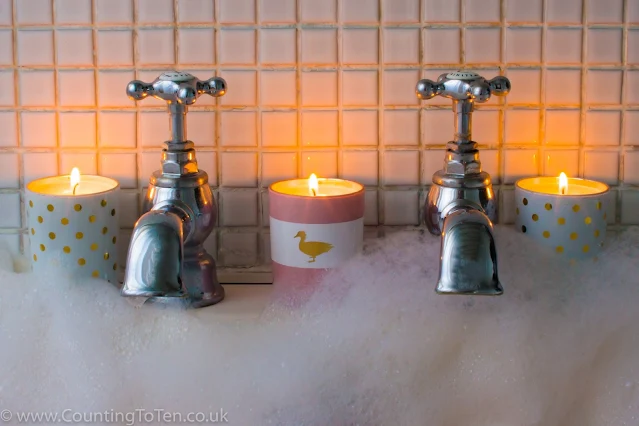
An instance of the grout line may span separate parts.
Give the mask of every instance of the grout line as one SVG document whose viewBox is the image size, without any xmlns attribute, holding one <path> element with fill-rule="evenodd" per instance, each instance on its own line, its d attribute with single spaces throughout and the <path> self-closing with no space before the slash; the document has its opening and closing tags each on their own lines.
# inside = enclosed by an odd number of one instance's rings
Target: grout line
<svg viewBox="0 0 639 426">
<path fill-rule="evenodd" d="M 587 105 L 587 93 L 586 89 L 587 73 L 587 51 L 588 32 L 586 27 L 587 19 L 587 0 L 582 0 L 582 40 L 581 47 L 580 100 L 580 132 L 578 149 L 579 153 L 578 168 L 578 176 L 582 178 L 585 176 L 585 156 L 584 147 L 586 144 L 586 127 Z"/>
<path fill-rule="evenodd" d="M 384 26 L 382 25 L 384 16 L 383 11 L 383 0 L 378 0 L 378 11 L 379 27 L 377 32 L 378 48 L 378 58 L 377 62 L 378 76 L 378 103 L 377 107 L 378 113 L 377 121 L 378 129 L 378 139 L 377 143 L 378 157 L 378 180 L 377 203 L 377 207 L 378 225 L 384 224 L 386 220 L 385 201 L 385 176 L 384 169 L 386 156 L 385 154 L 384 131 L 384 77 L 385 73 L 383 65 L 384 57 L 383 45 L 384 43 Z"/>
</svg>

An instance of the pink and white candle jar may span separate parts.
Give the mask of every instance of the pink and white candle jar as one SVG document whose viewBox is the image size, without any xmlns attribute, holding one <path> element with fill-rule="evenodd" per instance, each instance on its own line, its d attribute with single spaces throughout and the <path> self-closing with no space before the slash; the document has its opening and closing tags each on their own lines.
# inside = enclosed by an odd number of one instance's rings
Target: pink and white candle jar
<svg viewBox="0 0 639 426">
<path fill-rule="evenodd" d="M 363 244 L 364 188 L 360 183 L 338 179 L 317 179 L 314 174 L 308 179 L 297 179 L 278 182 L 270 185 L 269 192 L 270 230 L 273 283 L 278 294 L 299 297 L 310 294 L 316 285 L 329 270 L 342 264 L 360 252 Z"/>
<path fill-rule="evenodd" d="M 516 227 L 530 238 L 549 248 L 558 255 L 571 260 L 588 258 L 597 255 L 603 246 L 606 232 L 608 209 L 605 198 L 610 189 L 606 184 L 590 180 L 574 178 L 567 178 L 563 173 L 558 177 L 538 177 L 522 179 L 516 182 L 515 196 L 516 204 Z"/>
</svg>

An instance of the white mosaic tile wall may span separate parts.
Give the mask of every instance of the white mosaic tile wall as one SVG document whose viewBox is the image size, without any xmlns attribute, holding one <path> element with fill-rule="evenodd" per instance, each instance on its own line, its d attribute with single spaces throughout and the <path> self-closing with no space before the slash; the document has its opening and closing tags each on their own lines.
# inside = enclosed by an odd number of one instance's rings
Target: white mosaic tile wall
<svg viewBox="0 0 639 426">
<path fill-rule="evenodd" d="M 359 180 L 367 186 L 366 225 L 418 225 L 422 203 L 433 172 L 442 165 L 444 145 L 453 132 L 450 102 L 442 98 L 419 103 L 413 89 L 420 76 L 434 78 L 448 70 L 471 67 L 487 77 L 505 73 L 514 87 L 509 97 L 478 106 L 474 121 L 474 139 L 481 144 L 484 168 L 492 175 L 501 200 L 501 222 L 512 222 L 513 182 L 520 176 L 560 173 L 602 180 L 613 186 L 611 225 L 639 224 L 639 0 L 0 0 L 0 238 L 15 249 L 28 249 L 21 193 L 26 183 L 37 177 L 68 173 L 71 167 L 116 178 L 123 184 L 122 241 L 126 241 L 139 212 L 139 202 L 150 173 L 158 167 L 161 145 L 168 132 L 167 115 L 161 102 L 149 99 L 136 105 L 125 97 L 125 84 L 136 77 L 149 82 L 165 69 L 184 69 L 204 79 L 217 74 L 228 80 L 229 93 L 219 101 L 202 97 L 189 113 L 188 134 L 198 148 L 199 165 L 208 171 L 220 206 L 219 229 L 208 245 L 225 267 L 261 266 L 269 263 L 267 184 L 279 179 L 308 176 L 310 172 Z"/>
</svg>

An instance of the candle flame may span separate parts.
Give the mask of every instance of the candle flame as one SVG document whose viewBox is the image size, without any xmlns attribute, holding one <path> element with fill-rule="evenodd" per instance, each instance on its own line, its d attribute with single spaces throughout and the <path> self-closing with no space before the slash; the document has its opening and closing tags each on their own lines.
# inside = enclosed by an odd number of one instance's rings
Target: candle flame
<svg viewBox="0 0 639 426">
<path fill-rule="evenodd" d="M 72 192 L 75 196 L 75 193 L 76 189 L 80 182 L 80 172 L 78 168 L 74 167 L 71 172 L 70 177 L 70 184 L 72 191 Z"/>
<path fill-rule="evenodd" d="M 314 174 L 311 174 L 308 180 L 309 191 L 313 196 L 317 196 L 317 195 L 319 191 L 318 180 L 317 176 L 313 173 Z"/>
<path fill-rule="evenodd" d="M 568 180 L 566 174 L 563 172 L 561 172 L 559 178 L 559 189 L 561 194 L 563 195 L 567 192 L 568 188 Z"/>
</svg>

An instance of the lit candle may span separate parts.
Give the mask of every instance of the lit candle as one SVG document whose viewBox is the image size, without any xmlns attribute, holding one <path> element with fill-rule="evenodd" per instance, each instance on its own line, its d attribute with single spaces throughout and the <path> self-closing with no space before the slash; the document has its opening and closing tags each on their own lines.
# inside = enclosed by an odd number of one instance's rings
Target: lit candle
<svg viewBox="0 0 639 426">
<path fill-rule="evenodd" d="M 102 176 L 80 175 L 79 169 L 74 168 L 70 175 L 43 178 L 30 182 L 26 188 L 27 211 L 33 271 L 48 271 L 80 277 L 92 277 L 105 279 L 113 283 L 117 282 L 118 193 L 119 185 L 117 181 Z"/>
<path fill-rule="evenodd" d="M 313 173 L 309 179 L 297 179 L 278 182 L 271 185 L 269 191 L 271 254 L 274 284 L 277 292 L 304 298 L 326 271 L 336 267 L 360 252 L 363 239 L 364 187 L 359 183 L 338 179 L 318 179 Z"/>
<path fill-rule="evenodd" d="M 559 177 L 539 177 L 522 179 L 516 182 L 515 198 L 516 202 L 516 227 L 527 235 L 547 246 L 551 247 L 557 253 L 572 258 L 583 258 L 596 255 L 601 249 L 605 237 L 607 213 L 605 197 L 609 190 L 608 186 L 599 182 L 575 178 L 568 178 L 562 172 Z"/>
</svg>

